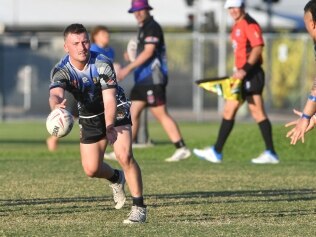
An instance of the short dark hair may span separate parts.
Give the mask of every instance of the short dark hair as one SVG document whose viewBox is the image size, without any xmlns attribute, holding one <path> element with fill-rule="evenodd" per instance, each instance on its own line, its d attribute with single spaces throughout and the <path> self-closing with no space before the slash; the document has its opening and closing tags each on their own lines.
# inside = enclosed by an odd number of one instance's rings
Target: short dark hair
<svg viewBox="0 0 316 237">
<path fill-rule="evenodd" d="M 69 34 L 76 34 L 87 33 L 87 32 L 86 28 L 81 24 L 76 23 L 72 24 L 66 27 L 63 33 L 64 37 L 65 40 L 66 38 Z"/>
<path fill-rule="evenodd" d="M 316 21 L 316 0 L 311 0 L 305 5 L 304 9 L 304 12 L 307 13 L 307 12 L 311 12 L 313 20 L 314 21 Z"/>
<path fill-rule="evenodd" d="M 99 26 L 95 26 L 91 31 L 91 42 L 94 43 L 95 43 L 95 42 L 94 38 L 96 34 L 97 34 L 101 31 L 106 31 L 104 32 L 110 33 L 108 28 L 106 26 L 98 25 Z"/>
</svg>

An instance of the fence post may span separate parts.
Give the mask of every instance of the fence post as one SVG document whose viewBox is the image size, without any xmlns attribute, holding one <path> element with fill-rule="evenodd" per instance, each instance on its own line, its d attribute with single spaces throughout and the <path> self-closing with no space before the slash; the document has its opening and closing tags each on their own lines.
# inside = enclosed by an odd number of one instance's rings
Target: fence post
<svg viewBox="0 0 316 237">
<path fill-rule="evenodd" d="M 201 113 L 203 108 L 203 91 L 195 85 L 194 81 L 198 79 L 202 78 L 203 72 L 203 59 L 202 51 L 203 53 L 202 46 L 202 35 L 200 31 L 201 23 L 201 17 L 200 0 L 196 0 L 195 4 L 195 19 L 194 24 L 193 39 L 192 37 L 193 43 L 193 71 L 192 75 L 193 87 L 193 112 L 195 113 L 196 121 L 201 121 L 202 119 Z"/>
<path fill-rule="evenodd" d="M 4 90 L 4 56 L 4 52 L 3 41 L 1 37 L 0 39 L 0 120 L 1 122 L 5 120 L 5 114 L 4 109 L 5 105 Z"/>
</svg>

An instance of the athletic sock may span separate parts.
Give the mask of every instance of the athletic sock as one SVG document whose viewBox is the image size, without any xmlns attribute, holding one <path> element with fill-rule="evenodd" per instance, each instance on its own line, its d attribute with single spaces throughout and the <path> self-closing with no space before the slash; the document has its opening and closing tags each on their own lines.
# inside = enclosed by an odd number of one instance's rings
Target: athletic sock
<svg viewBox="0 0 316 237">
<path fill-rule="evenodd" d="M 179 140 L 179 141 L 174 143 L 174 144 L 177 150 L 178 149 L 186 146 L 185 145 L 185 144 L 183 139 Z"/>
<path fill-rule="evenodd" d="M 223 147 L 227 139 L 233 128 L 235 120 L 230 120 L 222 119 L 221 125 L 220 128 L 218 135 L 217 140 L 214 146 L 215 151 L 219 153 L 222 153 Z"/>
<path fill-rule="evenodd" d="M 118 183 L 120 179 L 120 174 L 119 170 L 115 169 L 114 168 L 114 173 L 112 177 L 108 179 L 110 182 L 114 183 Z"/>
<path fill-rule="evenodd" d="M 258 123 L 261 133 L 265 143 L 266 149 L 267 150 L 271 151 L 272 154 L 276 154 L 275 150 L 274 149 L 273 141 L 272 136 L 272 127 L 270 122 L 269 119 L 266 119 Z"/>
<path fill-rule="evenodd" d="M 146 207 L 144 204 L 143 196 L 139 197 L 132 197 L 133 205 L 141 207 Z"/>
</svg>

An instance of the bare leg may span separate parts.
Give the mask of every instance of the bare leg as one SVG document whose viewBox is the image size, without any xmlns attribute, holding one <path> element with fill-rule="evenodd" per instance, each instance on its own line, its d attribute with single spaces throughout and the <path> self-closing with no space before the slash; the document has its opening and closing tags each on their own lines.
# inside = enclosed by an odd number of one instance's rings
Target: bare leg
<svg viewBox="0 0 316 237">
<path fill-rule="evenodd" d="M 132 141 L 134 142 L 136 139 L 137 134 L 139 127 L 139 122 L 141 113 L 144 109 L 146 105 L 147 104 L 143 101 L 132 101 L 131 110 L 132 124 Z"/>
<path fill-rule="evenodd" d="M 51 136 L 47 138 L 46 142 L 48 150 L 52 152 L 57 150 L 58 146 L 58 140 L 59 140 L 58 138 L 54 136 Z"/>
<path fill-rule="evenodd" d="M 257 123 L 259 123 L 267 118 L 266 112 L 265 112 L 263 100 L 261 95 L 252 95 L 251 97 L 247 97 L 248 107 L 252 116 Z"/>
<path fill-rule="evenodd" d="M 86 175 L 90 177 L 101 178 L 109 179 L 110 178 L 114 175 L 114 170 L 107 164 L 103 162 L 103 155 L 107 144 L 106 140 L 101 140 L 97 142 L 90 144 L 86 144 L 80 143 L 80 148 L 82 165 L 85 173 L 86 173 Z"/>
<path fill-rule="evenodd" d="M 148 112 L 147 108 L 144 108 L 139 117 L 139 126 L 138 128 L 136 141 L 133 141 L 140 144 L 144 144 L 149 143 L 148 125 Z"/>
<path fill-rule="evenodd" d="M 127 183 L 129 187 L 130 192 L 133 197 L 142 197 L 142 182 L 141 171 L 136 161 L 133 156 L 132 149 L 132 144 L 131 125 L 125 125 L 121 126 L 115 128 L 118 133 L 117 141 L 115 142 L 113 146 L 116 157 L 122 168 L 124 172 Z"/>
<path fill-rule="evenodd" d="M 173 119 L 168 113 L 165 105 L 160 105 L 162 106 L 152 107 L 150 108 L 151 112 L 160 123 L 164 129 L 168 136 L 170 140 L 174 143 L 180 141 L 182 138 L 181 134 L 176 122 Z"/>
</svg>

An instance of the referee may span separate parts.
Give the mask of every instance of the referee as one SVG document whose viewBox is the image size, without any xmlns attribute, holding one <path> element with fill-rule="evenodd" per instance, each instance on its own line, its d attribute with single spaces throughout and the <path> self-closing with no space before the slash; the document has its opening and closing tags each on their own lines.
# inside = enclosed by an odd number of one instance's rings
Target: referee
<svg viewBox="0 0 316 237">
<path fill-rule="evenodd" d="M 262 96 L 265 81 L 264 76 L 264 72 L 261 66 L 263 62 L 262 57 L 262 53 L 264 45 L 261 28 L 258 24 L 251 16 L 246 13 L 244 0 L 227 0 L 224 7 L 228 9 L 230 16 L 234 19 L 234 24 L 230 36 L 234 52 L 235 64 L 234 71 L 232 77 L 236 79 L 242 80 L 242 101 L 234 100 L 226 100 L 224 108 L 223 117 L 217 139 L 214 145 L 203 150 L 195 149 L 192 151 L 199 157 L 210 162 L 217 163 L 222 162 L 222 152 L 224 145 L 232 130 L 234 125 L 236 113 L 244 101 L 246 101 L 250 112 L 252 116 L 257 123 L 261 132 L 265 145 L 265 151 L 256 158 L 252 159 L 251 162 L 257 164 L 276 164 L 280 162 L 274 148 L 272 136 L 272 127 L 264 108 L 264 104 Z"/>
</svg>

